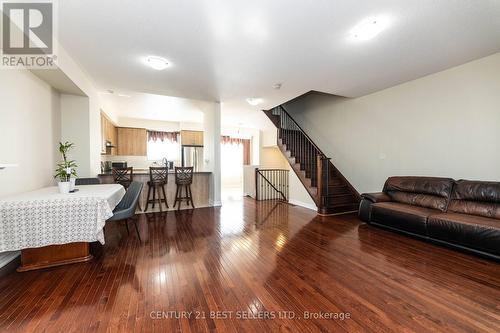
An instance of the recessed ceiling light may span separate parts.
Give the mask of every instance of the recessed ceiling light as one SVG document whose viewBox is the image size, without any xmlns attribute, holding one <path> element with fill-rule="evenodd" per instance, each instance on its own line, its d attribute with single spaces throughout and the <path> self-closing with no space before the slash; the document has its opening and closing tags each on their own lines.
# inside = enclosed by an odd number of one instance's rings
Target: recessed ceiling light
<svg viewBox="0 0 500 333">
<path fill-rule="evenodd" d="M 126 94 L 120 94 L 122 93 L 118 94 L 118 96 L 128 98 L 132 97 L 131 96 Z"/>
<path fill-rule="evenodd" d="M 157 56 L 148 56 L 146 59 L 146 64 L 152 68 L 156 70 L 163 70 L 167 68 L 170 65 L 168 61 L 164 58 Z"/>
<path fill-rule="evenodd" d="M 114 94 L 114 91 L 110 89 L 104 91 L 102 91 L 101 94 L 105 95 L 109 95 Z"/>
<path fill-rule="evenodd" d="M 389 24 L 389 20 L 385 17 L 369 17 L 361 22 L 353 28 L 350 32 L 350 38 L 354 40 L 359 40 L 364 41 L 369 40 L 377 36 L 381 32 L 387 28 Z"/>
<path fill-rule="evenodd" d="M 282 83 L 275 83 L 273 86 L 274 89 L 278 90 L 282 87 Z"/>
<path fill-rule="evenodd" d="M 247 98 L 246 100 L 248 104 L 253 105 L 251 106 L 256 106 L 263 103 L 263 100 L 260 98 Z"/>
</svg>

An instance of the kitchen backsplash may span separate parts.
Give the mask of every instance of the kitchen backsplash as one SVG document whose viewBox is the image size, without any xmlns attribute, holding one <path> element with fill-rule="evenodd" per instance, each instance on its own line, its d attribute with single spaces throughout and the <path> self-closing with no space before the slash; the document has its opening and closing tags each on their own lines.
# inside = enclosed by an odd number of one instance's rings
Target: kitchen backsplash
<svg viewBox="0 0 500 333">
<path fill-rule="evenodd" d="M 160 164 L 163 162 L 160 160 L 156 161 L 152 160 L 148 160 L 146 156 L 120 156 L 102 155 L 101 160 L 104 161 L 108 161 L 117 162 L 126 161 L 128 166 L 140 169 L 146 169 L 153 165 L 155 162 Z M 178 161 L 174 161 L 174 166 L 180 166 L 180 161 L 176 160 Z"/>
</svg>

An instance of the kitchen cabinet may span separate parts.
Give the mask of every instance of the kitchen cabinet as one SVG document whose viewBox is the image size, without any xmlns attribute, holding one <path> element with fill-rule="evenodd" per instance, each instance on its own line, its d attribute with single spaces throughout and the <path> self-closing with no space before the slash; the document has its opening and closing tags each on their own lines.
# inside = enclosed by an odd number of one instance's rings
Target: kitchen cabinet
<svg viewBox="0 0 500 333">
<path fill-rule="evenodd" d="M 181 144 L 184 145 L 204 146 L 203 139 L 203 132 L 201 131 L 194 131 L 182 130 L 181 133 Z"/>
<path fill-rule="evenodd" d="M 121 156 L 147 156 L 147 133 L 146 129 L 138 128 L 129 128 L 117 127 L 117 137 L 118 135 L 117 144 L 118 148 L 116 153 Z"/>
<path fill-rule="evenodd" d="M 118 145 L 117 144 L 117 128 L 102 111 L 101 114 L 101 136 L 102 140 L 101 145 L 101 153 L 108 155 L 116 155 L 117 151 L 116 148 L 110 148 L 106 146 L 106 143 L 109 142 L 114 146 Z"/>
</svg>

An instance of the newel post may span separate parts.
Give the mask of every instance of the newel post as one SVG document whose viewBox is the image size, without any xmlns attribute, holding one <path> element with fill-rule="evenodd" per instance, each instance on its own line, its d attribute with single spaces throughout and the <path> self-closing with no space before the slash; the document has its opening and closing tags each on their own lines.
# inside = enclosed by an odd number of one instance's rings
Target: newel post
<svg viewBox="0 0 500 333">
<path fill-rule="evenodd" d="M 317 181 L 317 195 L 318 209 L 321 211 L 324 205 L 323 196 L 323 186 L 324 188 L 323 180 L 324 182 L 323 175 L 323 164 L 324 156 L 320 154 L 317 154 L 316 159 L 317 157 L 317 164 L 316 162 L 317 167 L 317 171 L 316 175 Z"/>
</svg>

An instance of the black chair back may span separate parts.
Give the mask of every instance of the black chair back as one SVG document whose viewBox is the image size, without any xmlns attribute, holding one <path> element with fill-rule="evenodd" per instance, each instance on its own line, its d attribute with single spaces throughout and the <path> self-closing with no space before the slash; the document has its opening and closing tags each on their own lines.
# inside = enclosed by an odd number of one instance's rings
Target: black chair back
<svg viewBox="0 0 500 333">
<path fill-rule="evenodd" d="M 188 185 L 192 184 L 193 178 L 193 167 L 175 167 L 175 180 L 177 185 Z"/>
<path fill-rule="evenodd" d="M 77 178 L 75 184 L 76 186 L 83 185 L 97 185 L 101 184 L 101 182 L 99 178 Z"/>
<path fill-rule="evenodd" d="M 113 211 L 114 215 L 108 221 L 121 220 L 133 217 L 135 214 L 136 209 L 139 202 L 141 192 L 143 187 L 143 183 L 137 182 L 131 182 L 131 183 L 126 193 L 120 202 Z"/>
<path fill-rule="evenodd" d="M 164 167 L 151 167 L 149 168 L 150 172 L 150 183 L 155 184 L 163 185 L 168 183 L 168 168 Z"/>
</svg>

